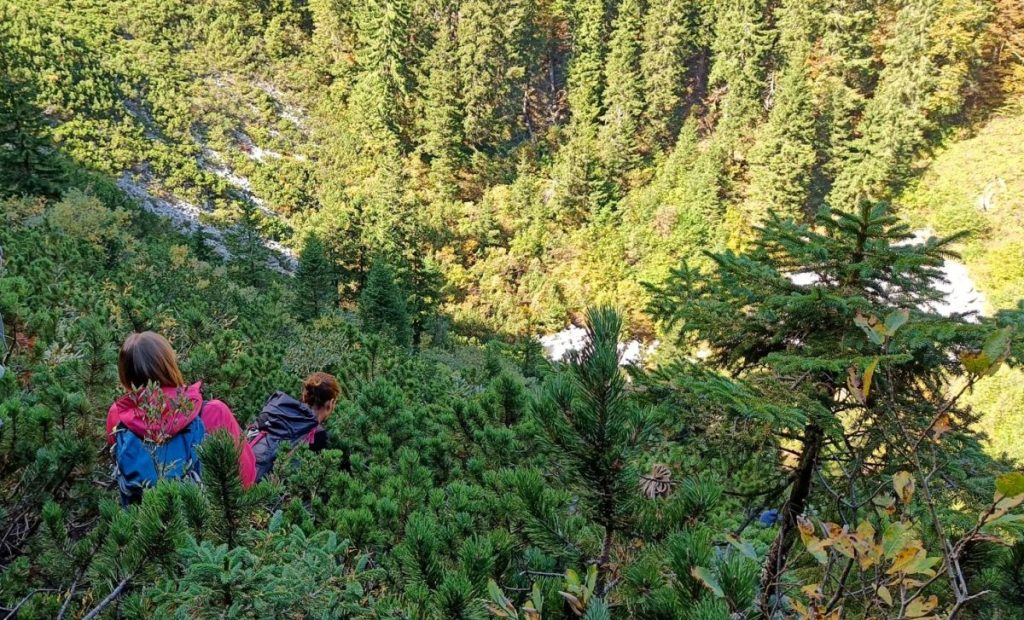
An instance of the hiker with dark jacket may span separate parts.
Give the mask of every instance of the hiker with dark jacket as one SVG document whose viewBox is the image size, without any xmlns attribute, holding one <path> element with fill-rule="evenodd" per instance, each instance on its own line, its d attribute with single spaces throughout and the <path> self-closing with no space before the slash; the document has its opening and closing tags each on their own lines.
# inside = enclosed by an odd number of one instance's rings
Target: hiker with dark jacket
<svg viewBox="0 0 1024 620">
<path fill-rule="evenodd" d="M 257 418 L 247 431 L 248 439 L 256 460 L 256 481 L 261 480 L 272 471 L 278 454 L 283 450 L 289 454 L 300 445 L 308 444 L 313 451 L 320 451 L 327 446 L 327 431 L 322 425 L 334 410 L 340 390 L 337 380 L 330 374 L 319 372 L 308 376 L 303 383 L 301 399 L 297 400 L 283 392 L 277 391 L 270 397 Z"/>
<path fill-rule="evenodd" d="M 255 479 L 255 461 L 247 443 L 241 440 L 241 429 L 229 407 L 219 400 L 204 401 L 199 382 L 187 386 L 178 365 L 175 351 L 163 336 L 149 331 L 129 335 L 119 352 L 118 369 L 120 382 L 126 393 L 109 408 L 106 424 L 107 441 L 113 448 L 122 503 L 126 505 L 140 501 L 143 490 L 154 485 L 161 478 L 198 480 L 202 473 L 196 449 L 205 437 L 218 430 L 225 430 L 239 443 L 239 472 L 243 487 L 251 486 Z"/>
</svg>

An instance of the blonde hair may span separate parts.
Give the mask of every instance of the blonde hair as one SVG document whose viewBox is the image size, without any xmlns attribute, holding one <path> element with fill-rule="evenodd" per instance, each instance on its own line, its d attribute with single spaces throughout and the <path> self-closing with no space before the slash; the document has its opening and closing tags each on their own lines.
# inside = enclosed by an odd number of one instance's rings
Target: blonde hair
<svg viewBox="0 0 1024 620">
<path fill-rule="evenodd" d="M 138 389 L 154 382 L 161 387 L 182 387 L 186 384 L 178 366 L 176 353 L 166 338 L 152 331 L 130 334 L 120 349 L 118 363 L 118 370 L 121 383 L 128 389 Z"/>
</svg>

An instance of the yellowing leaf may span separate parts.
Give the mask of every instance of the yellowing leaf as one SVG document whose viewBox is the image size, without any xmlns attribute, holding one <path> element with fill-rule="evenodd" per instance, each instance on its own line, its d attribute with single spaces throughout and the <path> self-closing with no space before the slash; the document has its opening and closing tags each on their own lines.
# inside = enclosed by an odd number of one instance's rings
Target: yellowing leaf
<svg viewBox="0 0 1024 620">
<path fill-rule="evenodd" d="M 926 599 L 920 597 L 911 602 L 906 609 L 906 618 L 920 618 L 925 616 L 931 611 L 937 607 L 938 603 L 938 599 L 935 594 Z"/>
<path fill-rule="evenodd" d="M 864 541 L 873 541 L 875 536 L 875 530 L 873 525 L 868 520 L 864 520 L 857 526 L 856 533 L 857 537 Z"/>
<path fill-rule="evenodd" d="M 893 606 L 893 600 L 892 595 L 887 587 L 883 585 L 879 587 L 876 591 L 880 599 L 881 599 L 889 606 Z"/>
<path fill-rule="evenodd" d="M 1010 353 L 1013 333 L 1014 330 L 1012 326 L 1006 326 L 994 332 L 988 336 L 982 346 L 982 352 L 986 357 L 990 359 L 993 367 L 989 369 L 989 374 L 993 374 Z"/>
<path fill-rule="evenodd" d="M 951 417 L 947 414 L 941 414 L 936 420 L 932 427 L 931 431 L 934 439 L 938 440 L 941 436 L 952 428 L 951 423 Z"/>
<path fill-rule="evenodd" d="M 897 330 L 907 322 L 909 318 L 909 310 L 905 309 L 898 309 L 900 310 L 895 310 L 886 316 L 884 324 L 884 328 L 887 335 L 891 337 L 895 334 Z"/>
<path fill-rule="evenodd" d="M 892 522 L 887 525 L 884 530 L 882 536 L 882 543 L 883 553 L 886 558 L 892 558 L 901 550 L 906 546 L 908 538 L 910 534 L 910 525 L 900 522 Z"/>
<path fill-rule="evenodd" d="M 802 592 L 806 595 L 813 600 L 817 600 L 823 598 L 823 595 L 820 586 L 816 584 L 809 584 L 801 588 L 801 592 Z"/>
<path fill-rule="evenodd" d="M 832 541 L 827 539 L 815 539 L 806 545 L 808 551 L 819 563 L 824 564 L 827 562 L 827 553 L 826 549 L 832 544 Z"/>
<path fill-rule="evenodd" d="M 882 345 L 884 340 L 884 326 L 881 325 L 876 317 L 872 315 L 867 317 L 858 313 L 854 320 L 855 324 L 862 329 L 872 343 L 878 345 Z"/>
<path fill-rule="evenodd" d="M 582 615 L 585 610 L 585 605 L 574 595 L 568 592 L 563 591 L 559 591 L 559 594 L 568 602 L 570 606 L 577 615 Z"/>
<path fill-rule="evenodd" d="M 859 377 L 857 375 L 857 370 L 852 365 L 848 370 L 847 389 L 861 405 L 866 405 L 866 397 L 863 391 Z"/>
<path fill-rule="evenodd" d="M 797 525 L 803 541 L 806 545 L 810 540 L 815 538 L 814 535 L 815 529 L 813 523 L 806 517 L 802 515 L 797 517 Z"/>
<path fill-rule="evenodd" d="M 723 598 L 724 592 L 716 577 L 711 571 L 706 568 L 698 566 L 693 566 L 690 571 L 691 575 L 709 589 L 716 597 Z"/>
<path fill-rule="evenodd" d="M 893 477 L 893 482 L 895 491 L 905 505 L 909 504 L 913 495 L 915 486 L 913 475 L 905 471 L 899 471 Z"/>
<path fill-rule="evenodd" d="M 864 372 L 862 387 L 863 396 L 865 403 L 869 397 L 874 373 L 879 362 L 879 358 L 875 357 L 867 366 Z"/>
<path fill-rule="evenodd" d="M 980 376 L 986 374 L 989 368 L 992 364 L 991 360 L 981 352 L 964 352 L 959 354 L 959 358 L 965 369 L 971 374 Z"/>
<path fill-rule="evenodd" d="M 995 482 L 997 493 L 1003 497 L 1015 497 L 1020 495 L 1024 495 L 1024 473 L 1018 472 L 1011 472 L 998 477 Z"/>
<path fill-rule="evenodd" d="M 926 555 L 925 550 L 916 544 L 915 545 L 906 547 L 898 552 L 893 560 L 892 566 L 888 569 L 887 574 L 893 574 L 899 572 L 908 572 L 906 569 L 918 558 L 923 559 Z"/>
</svg>

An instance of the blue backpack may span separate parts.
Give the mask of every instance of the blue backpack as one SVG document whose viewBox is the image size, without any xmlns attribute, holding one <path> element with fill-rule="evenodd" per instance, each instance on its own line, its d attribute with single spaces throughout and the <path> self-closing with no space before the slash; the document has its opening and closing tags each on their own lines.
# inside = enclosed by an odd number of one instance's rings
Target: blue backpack
<svg viewBox="0 0 1024 620">
<path fill-rule="evenodd" d="M 201 481 L 201 466 L 197 448 L 205 436 L 205 427 L 201 419 L 204 401 L 197 416 L 177 434 L 160 444 L 141 438 L 119 423 L 115 429 L 115 441 L 113 453 L 116 465 L 116 476 L 123 506 L 139 503 L 144 490 L 155 486 L 160 479 Z"/>
</svg>

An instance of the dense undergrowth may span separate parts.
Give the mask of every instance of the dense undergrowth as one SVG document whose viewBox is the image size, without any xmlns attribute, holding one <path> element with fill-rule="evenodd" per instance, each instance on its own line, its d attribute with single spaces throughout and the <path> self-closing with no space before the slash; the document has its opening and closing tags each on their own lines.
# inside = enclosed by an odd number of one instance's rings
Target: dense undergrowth
<svg viewBox="0 0 1024 620">
<path fill-rule="evenodd" d="M 59 199 L 16 198 L 5 201 L 0 299 L 7 339 L 2 385 L 2 600 L 19 617 L 353 617 L 406 618 L 561 617 L 711 618 L 777 616 L 916 617 L 929 614 L 1015 618 L 1020 595 L 1016 503 L 1024 497 L 1019 478 L 985 456 L 969 427 L 973 416 L 955 397 L 1001 364 L 1017 360 L 1013 313 L 977 325 L 917 310 L 933 293 L 928 283 L 946 250 L 933 240 L 924 246 L 892 245 L 908 234 L 881 210 L 865 208 L 860 218 L 823 214 L 817 232 L 786 222 L 770 223 L 756 249 L 745 255 L 722 254 L 705 278 L 684 268 L 654 293 L 653 316 L 680 335 L 679 351 L 695 338 L 711 353 L 700 363 L 681 357 L 651 374 L 619 369 L 616 347 L 621 321 L 610 309 L 590 311 L 591 345 L 565 366 L 550 366 L 532 345 L 473 347 L 451 337 L 413 347 L 394 342 L 400 328 L 329 310 L 301 322 L 292 316 L 304 282 L 266 271 L 251 285 L 249 265 L 198 258 L 204 246 L 129 206 L 115 189 L 87 175 Z M 344 401 L 329 422 L 331 449 L 318 455 L 301 453 L 298 467 L 279 467 L 273 480 L 243 493 L 230 441 L 213 439 L 204 446 L 205 485 L 160 485 L 131 511 L 116 507 L 102 425 L 104 407 L 116 396 L 115 348 L 126 332 L 157 328 L 174 340 L 189 380 L 203 380 L 207 397 L 224 399 L 244 423 L 274 388 L 294 389 L 304 372 L 325 369 L 342 378 Z M 798 287 L 784 273 L 801 268 L 820 274 L 818 286 Z M 362 296 L 367 307 L 405 301 L 382 293 Z M 777 524 L 757 522 L 765 508 L 782 508 Z M 381 315 L 410 320 L 392 308 Z"/>
<path fill-rule="evenodd" d="M 437 300 L 461 331 L 526 336 L 562 328 L 592 303 L 610 303 L 622 309 L 636 335 L 655 336 L 643 282 L 661 282 L 682 256 L 698 261 L 702 250 L 741 246 L 770 209 L 811 218 L 822 203 L 850 211 L 860 196 L 890 201 L 921 173 L 935 147 L 968 136 L 988 119 L 1020 110 L 1024 16 L 1013 0 L 874 2 L 868 0 L 559 1 L 517 0 L 502 7 L 479 1 L 380 0 L 365 4 L 315 0 L 173 2 L 166 0 L 7 0 L 0 4 L 5 69 L 18 86 L 17 107 L 34 110 L 42 131 L 74 159 L 139 190 L 200 211 L 207 224 L 242 226 L 297 250 L 316 233 L 329 250 L 346 301 L 353 302 L 375 252 L 386 252 L 412 272 L 432 275 L 411 292 Z M 262 250 L 250 242 L 231 249 L 240 255 Z M 984 186 L 965 185 L 964 192 L 981 193 Z"/>
<path fill-rule="evenodd" d="M 1024 607 L 1024 476 L 984 446 L 1015 455 L 1023 326 L 1017 220 L 1020 9 L 1003 0 L 612 2 L 310 2 L 0 1 L 0 578 L 0 613 L 13 618 L 621 618 L 656 619 L 1021 618 Z M 130 510 L 117 507 L 103 425 L 105 408 L 117 396 L 116 349 L 128 332 L 158 330 L 174 342 L 187 378 L 230 406 L 244 425 L 274 390 L 296 391 L 304 374 L 325 370 L 340 378 L 343 398 L 329 421 L 329 450 L 282 460 L 272 479 L 243 492 L 232 443 L 216 436 L 203 445 L 204 485 L 161 484 Z M 942 264 L 959 249 L 989 296 L 990 316 L 942 316 L 930 310 Z M 591 344 L 563 364 L 548 363 L 532 336 L 571 317 L 586 323 Z M 193 208 L 207 233 L 189 235 L 136 208 L 123 189 Z M 627 334 L 661 337 L 658 365 L 620 369 L 616 342 Z M 269 268 L 263 238 L 281 239 L 301 252 L 294 278 Z M 897 216 L 941 235 L 917 241 Z M 922 173 L 933 146 L 949 144 Z"/>
</svg>

